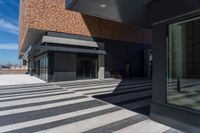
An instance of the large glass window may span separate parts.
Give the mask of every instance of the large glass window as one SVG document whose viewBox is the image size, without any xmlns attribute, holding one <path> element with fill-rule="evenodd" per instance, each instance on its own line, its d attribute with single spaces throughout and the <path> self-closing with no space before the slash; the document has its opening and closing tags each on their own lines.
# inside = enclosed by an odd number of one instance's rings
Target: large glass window
<svg viewBox="0 0 200 133">
<path fill-rule="evenodd" d="M 183 21 L 172 24 L 169 25 L 168 48 L 168 67 L 167 71 L 168 75 L 167 90 L 167 101 L 168 103 L 183 107 L 192 109 L 196 110 L 200 110 L 200 16 L 199 18 L 195 18 L 188 20 Z"/>
</svg>

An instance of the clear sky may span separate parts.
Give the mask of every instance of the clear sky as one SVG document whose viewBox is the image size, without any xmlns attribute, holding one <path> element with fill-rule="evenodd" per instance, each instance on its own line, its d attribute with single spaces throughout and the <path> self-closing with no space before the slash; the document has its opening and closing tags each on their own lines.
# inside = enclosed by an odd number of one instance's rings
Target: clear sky
<svg viewBox="0 0 200 133">
<path fill-rule="evenodd" d="M 0 0 L 0 65 L 9 63 L 18 64 L 19 64 L 18 55 L 18 29 L 19 21 L 18 23 L 19 11 L 19 0 Z"/>
</svg>

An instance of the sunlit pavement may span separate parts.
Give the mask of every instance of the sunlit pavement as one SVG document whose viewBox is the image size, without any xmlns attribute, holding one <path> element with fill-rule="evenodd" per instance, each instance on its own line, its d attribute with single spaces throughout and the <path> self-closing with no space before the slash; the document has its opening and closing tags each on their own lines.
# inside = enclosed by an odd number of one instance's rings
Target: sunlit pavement
<svg viewBox="0 0 200 133">
<path fill-rule="evenodd" d="M 129 80 L 123 81 L 112 79 L 100 81 L 97 80 L 89 81 L 63 82 L 54 84 L 52 83 L 41 83 L 24 85 L 0 87 L 0 132 L 21 133 L 41 132 L 66 133 L 79 133 L 83 132 L 88 133 L 110 133 L 112 132 L 121 133 L 175 133 L 180 132 L 166 126 L 150 120 L 148 116 L 148 108 L 151 98 L 151 81 L 147 80 Z M 145 112 L 141 110 L 145 108 Z"/>
<path fill-rule="evenodd" d="M 41 83 L 45 83 L 45 82 L 33 76 L 31 76 L 27 74 L 19 74 L 13 75 L 15 74 L 10 74 L 4 75 L 6 74 L 0 74 L 0 86 L 9 85 L 15 85 L 28 84 Z"/>
</svg>

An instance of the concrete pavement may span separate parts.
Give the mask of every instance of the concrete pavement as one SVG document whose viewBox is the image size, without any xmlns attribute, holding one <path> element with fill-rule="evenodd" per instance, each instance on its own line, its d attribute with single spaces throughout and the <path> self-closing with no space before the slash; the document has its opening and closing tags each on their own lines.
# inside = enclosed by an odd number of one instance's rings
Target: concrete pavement
<svg viewBox="0 0 200 133">
<path fill-rule="evenodd" d="M 143 101 L 150 99 L 151 84 L 149 80 L 129 80 L 123 81 L 112 79 L 99 81 L 95 80 L 91 81 L 65 82 L 55 84 L 49 83 L 44 83 L 24 85 L 0 87 L 0 132 L 13 133 L 32 133 L 30 132 L 54 133 L 113 133 L 111 132 L 122 133 L 174 133 L 178 131 L 166 126 L 150 120 L 148 116 L 142 114 L 136 109 L 145 107 L 150 104 Z M 131 111 L 131 109 L 125 109 L 123 106 L 127 107 L 130 105 L 136 105 L 132 109 L 137 111 Z M 131 97 L 131 95 L 137 97 L 137 98 Z"/>
</svg>

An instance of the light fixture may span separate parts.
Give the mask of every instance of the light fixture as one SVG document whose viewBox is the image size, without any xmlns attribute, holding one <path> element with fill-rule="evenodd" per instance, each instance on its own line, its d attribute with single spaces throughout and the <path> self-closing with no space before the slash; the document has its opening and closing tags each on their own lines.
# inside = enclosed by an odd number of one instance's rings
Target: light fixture
<svg viewBox="0 0 200 133">
<path fill-rule="evenodd" d="M 101 4 L 100 7 L 102 8 L 106 8 L 107 7 L 106 4 Z"/>
</svg>

